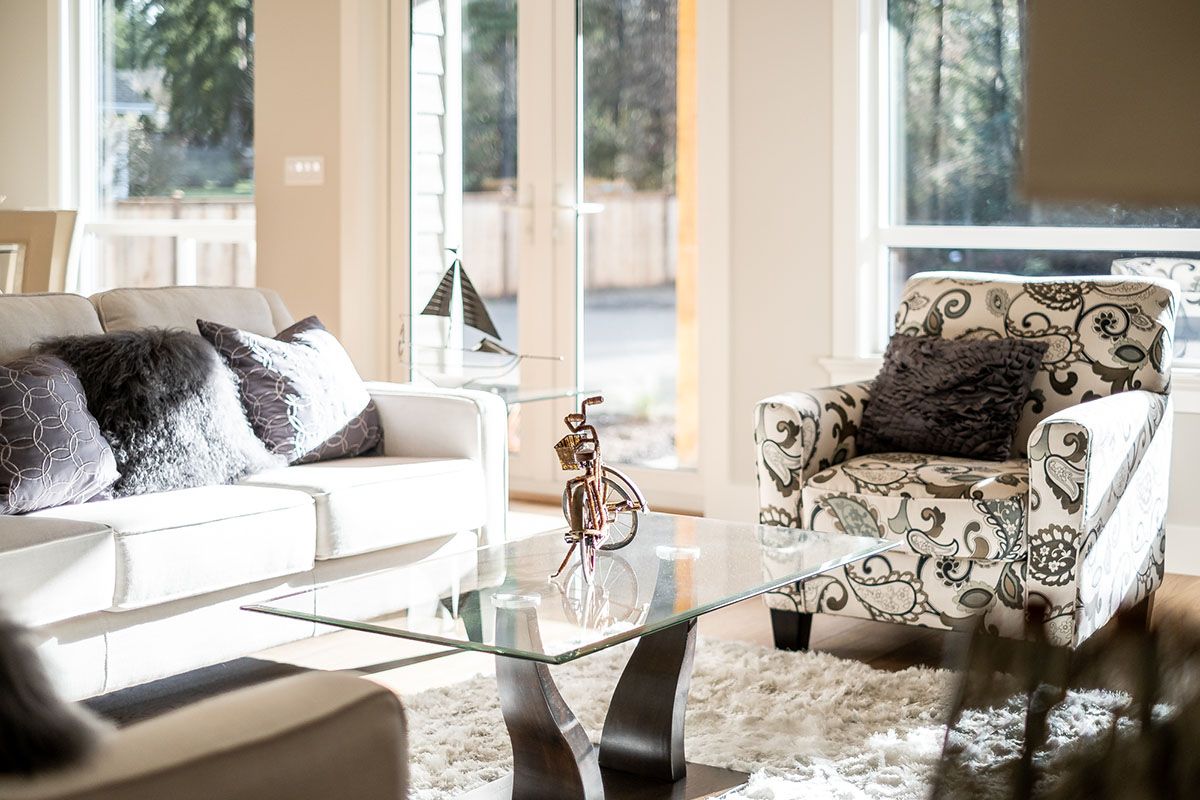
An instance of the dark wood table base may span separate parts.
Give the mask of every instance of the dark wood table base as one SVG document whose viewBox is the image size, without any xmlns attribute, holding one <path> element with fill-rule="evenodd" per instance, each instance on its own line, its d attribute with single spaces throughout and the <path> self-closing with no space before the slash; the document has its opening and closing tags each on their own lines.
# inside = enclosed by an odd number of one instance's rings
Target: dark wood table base
<svg viewBox="0 0 1200 800">
<path fill-rule="evenodd" d="M 683 780 L 671 782 L 648 779 L 615 770 L 601 769 L 605 800 L 700 800 L 717 797 L 728 790 L 747 784 L 749 774 L 726 769 L 688 762 L 686 776 Z M 513 796 L 513 775 L 508 775 L 460 796 L 457 800 L 510 800 Z"/>
<path fill-rule="evenodd" d="M 696 622 L 695 618 L 640 637 L 614 692 L 599 746 L 594 745 L 556 687 L 546 663 L 497 655 L 497 679 L 503 716 L 512 742 L 514 774 L 465 796 L 475 800 L 690 800 L 709 797 L 747 782 L 745 773 L 687 763 L 684 756 L 684 716 L 694 657 Z M 535 605 L 516 602 L 497 617 L 498 639 L 528 648 L 541 644 Z"/>
</svg>

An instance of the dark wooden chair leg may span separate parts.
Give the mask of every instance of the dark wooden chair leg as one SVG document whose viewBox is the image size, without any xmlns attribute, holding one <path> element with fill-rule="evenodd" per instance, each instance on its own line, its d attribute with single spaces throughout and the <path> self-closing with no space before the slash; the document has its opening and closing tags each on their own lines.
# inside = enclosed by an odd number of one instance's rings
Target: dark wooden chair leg
<svg viewBox="0 0 1200 800">
<path fill-rule="evenodd" d="M 771 608 L 770 611 L 775 647 L 782 650 L 801 651 L 808 650 L 812 624 L 813 615 L 809 613 Z"/>
<path fill-rule="evenodd" d="M 1149 630 L 1151 626 L 1154 601 L 1154 593 L 1152 593 L 1136 604 L 1118 612 L 1119 625 L 1126 626 L 1130 629 Z"/>
</svg>

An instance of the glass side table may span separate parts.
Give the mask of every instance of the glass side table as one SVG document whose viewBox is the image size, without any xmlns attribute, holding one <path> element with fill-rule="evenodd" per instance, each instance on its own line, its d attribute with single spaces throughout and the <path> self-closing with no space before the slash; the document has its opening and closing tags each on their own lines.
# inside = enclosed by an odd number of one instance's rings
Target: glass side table
<svg viewBox="0 0 1200 800">
<path fill-rule="evenodd" d="M 526 403 L 586 396 L 598 393 L 592 390 L 562 387 L 556 387 L 541 389 L 525 389 L 515 384 L 487 384 L 476 383 L 466 388 L 489 392 L 497 395 L 510 407 Z"/>
<path fill-rule="evenodd" d="M 594 390 L 570 387 L 524 388 L 516 384 L 506 383 L 488 384 L 477 382 L 465 388 L 492 393 L 498 396 L 505 402 L 508 412 L 508 441 L 510 454 L 520 450 L 520 406 L 527 403 L 540 402 L 591 396 L 600 393 Z"/>
</svg>

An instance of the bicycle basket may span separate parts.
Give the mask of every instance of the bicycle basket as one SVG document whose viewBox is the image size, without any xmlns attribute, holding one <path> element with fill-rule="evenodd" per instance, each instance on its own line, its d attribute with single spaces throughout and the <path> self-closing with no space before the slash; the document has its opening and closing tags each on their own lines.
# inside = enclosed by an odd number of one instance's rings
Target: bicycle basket
<svg viewBox="0 0 1200 800">
<path fill-rule="evenodd" d="M 555 445 L 555 450 L 558 456 L 562 470 L 566 471 L 580 469 L 581 467 L 578 460 L 578 446 L 585 438 L 579 434 L 568 434 Z"/>
</svg>

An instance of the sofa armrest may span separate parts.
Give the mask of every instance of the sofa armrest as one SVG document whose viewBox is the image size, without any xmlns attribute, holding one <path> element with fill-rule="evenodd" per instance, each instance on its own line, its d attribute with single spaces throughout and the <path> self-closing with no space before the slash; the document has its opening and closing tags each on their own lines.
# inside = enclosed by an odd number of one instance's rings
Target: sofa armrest
<svg viewBox="0 0 1200 800">
<path fill-rule="evenodd" d="M 310 673 L 234 692 L 125 728 L 105 739 L 85 764 L 30 779 L 0 778 L 0 795 L 8 800 L 181 800 L 322 800 L 333 797 L 352 797 L 358 800 L 398 800 L 406 796 L 408 776 L 405 718 L 399 699 L 389 690 L 360 677 L 341 673 Z"/>
<path fill-rule="evenodd" d="M 1060 410 L 1040 422 L 1029 437 L 1030 477 L 1029 542 L 1027 589 L 1029 598 L 1041 598 L 1049 607 L 1047 637 L 1055 644 L 1076 645 L 1109 620 L 1122 605 L 1139 602 L 1161 583 L 1173 413 L 1170 396 L 1135 389 Z"/>
<path fill-rule="evenodd" d="M 869 397 L 871 382 L 866 381 L 812 390 L 774 395 L 759 402 L 755 410 L 755 442 L 760 505 L 760 521 L 765 524 L 801 526 L 803 518 L 800 506 L 801 489 L 808 478 L 820 470 L 854 457 L 856 453 L 856 440 L 865 404 Z"/>
<path fill-rule="evenodd" d="M 483 468 L 487 494 L 487 522 L 481 534 L 481 545 L 504 542 L 508 499 L 507 452 L 507 408 L 500 398 L 490 392 L 420 387 L 397 383 L 367 382 L 366 386 L 379 411 L 383 428 L 384 452 L 389 456 L 463 458 L 477 460 Z"/>
</svg>

